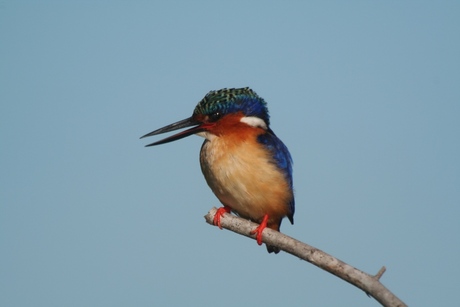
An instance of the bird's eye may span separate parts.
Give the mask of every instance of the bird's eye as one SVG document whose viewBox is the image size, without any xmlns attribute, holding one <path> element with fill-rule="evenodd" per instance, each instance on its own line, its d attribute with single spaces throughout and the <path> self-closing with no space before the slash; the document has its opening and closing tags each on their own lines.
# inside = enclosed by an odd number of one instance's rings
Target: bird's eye
<svg viewBox="0 0 460 307">
<path fill-rule="evenodd" d="M 209 115 L 209 120 L 213 122 L 217 121 L 218 120 L 222 117 L 222 114 L 220 112 L 216 112 Z"/>
</svg>

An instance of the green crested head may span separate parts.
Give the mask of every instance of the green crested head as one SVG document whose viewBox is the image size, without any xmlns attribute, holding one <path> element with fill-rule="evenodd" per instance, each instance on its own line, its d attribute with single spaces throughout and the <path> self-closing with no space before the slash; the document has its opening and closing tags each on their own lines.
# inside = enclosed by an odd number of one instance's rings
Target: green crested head
<svg viewBox="0 0 460 307">
<path fill-rule="evenodd" d="M 197 105 L 194 110 L 193 115 L 210 115 L 218 114 L 222 116 L 229 114 L 240 112 L 245 116 L 250 117 L 257 117 L 263 120 L 268 128 L 269 124 L 269 115 L 266 102 L 251 89 L 248 87 L 243 88 L 226 88 L 219 90 L 209 92 Z"/>
</svg>

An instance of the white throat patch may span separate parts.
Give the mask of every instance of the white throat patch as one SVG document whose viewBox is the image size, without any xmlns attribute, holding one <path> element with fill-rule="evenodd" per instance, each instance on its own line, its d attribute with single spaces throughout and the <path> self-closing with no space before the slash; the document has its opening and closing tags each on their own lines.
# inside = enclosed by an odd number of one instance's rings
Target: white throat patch
<svg viewBox="0 0 460 307">
<path fill-rule="evenodd" d="M 203 137 L 208 140 L 210 140 L 210 141 L 216 137 L 216 136 L 209 132 L 203 131 L 204 132 L 200 132 L 195 135 L 197 135 Z"/>
<path fill-rule="evenodd" d="M 243 117 L 239 120 L 242 122 L 248 125 L 253 127 L 257 127 L 267 130 L 267 126 L 265 122 L 260 118 L 252 116 L 248 116 L 250 117 Z"/>
</svg>

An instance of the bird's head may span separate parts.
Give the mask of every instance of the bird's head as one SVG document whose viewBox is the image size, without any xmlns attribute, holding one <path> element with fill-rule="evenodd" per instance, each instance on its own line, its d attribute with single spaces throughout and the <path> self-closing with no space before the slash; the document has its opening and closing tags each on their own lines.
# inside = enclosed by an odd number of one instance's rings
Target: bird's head
<svg viewBox="0 0 460 307">
<path fill-rule="evenodd" d="M 196 106 L 191 117 L 166 126 L 151 132 L 141 137 L 142 138 L 172 131 L 192 126 L 193 127 L 161 140 L 145 146 L 154 146 L 174 141 L 188 136 L 193 134 L 197 134 L 209 139 L 217 135 L 224 133 L 225 129 L 244 125 L 267 130 L 269 129 L 269 116 L 266 102 L 248 87 L 242 88 L 223 89 L 209 92 Z"/>
</svg>

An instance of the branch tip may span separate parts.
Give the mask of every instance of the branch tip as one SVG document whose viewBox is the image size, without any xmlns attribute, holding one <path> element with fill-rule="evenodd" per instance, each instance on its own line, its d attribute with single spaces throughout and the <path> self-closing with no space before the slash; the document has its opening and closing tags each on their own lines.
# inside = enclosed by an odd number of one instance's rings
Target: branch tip
<svg viewBox="0 0 460 307">
<path fill-rule="evenodd" d="M 384 273 L 385 273 L 386 269 L 385 265 L 384 267 L 383 265 L 382 268 L 378 271 L 376 275 L 374 275 L 374 278 L 377 280 L 379 280 Z"/>
</svg>

